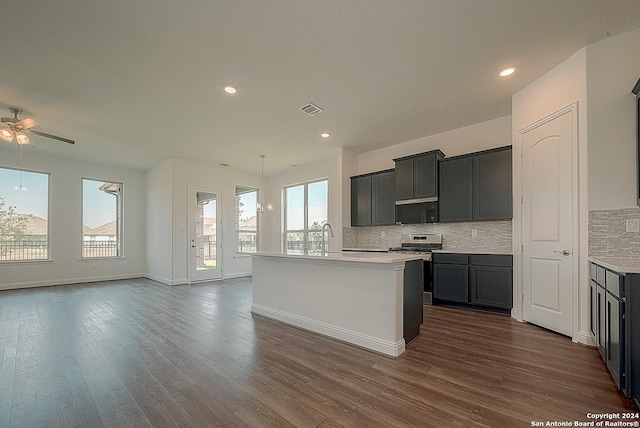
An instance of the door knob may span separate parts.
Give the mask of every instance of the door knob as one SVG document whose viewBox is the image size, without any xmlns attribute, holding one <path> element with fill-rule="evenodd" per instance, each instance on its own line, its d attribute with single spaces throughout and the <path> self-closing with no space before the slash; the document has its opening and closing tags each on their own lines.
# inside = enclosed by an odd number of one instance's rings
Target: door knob
<svg viewBox="0 0 640 428">
<path fill-rule="evenodd" d="M 571 254 L 569 250 L 565 249 L 566 250 L 558 251 L 552 251 L 555 253 L 559 253 L 563 255 L 564 256 L 569 256 Z"/>
</svg>

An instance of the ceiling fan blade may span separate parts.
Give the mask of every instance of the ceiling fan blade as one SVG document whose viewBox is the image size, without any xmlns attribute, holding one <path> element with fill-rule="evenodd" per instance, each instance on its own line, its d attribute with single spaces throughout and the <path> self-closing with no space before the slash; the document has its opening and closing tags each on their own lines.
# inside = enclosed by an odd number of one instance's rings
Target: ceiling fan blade
<svg viewBox="0 0 640 428">
<path fill-rule="evenodd" d="M 21 127 L 25 130 L 37 125 L 39 123 L 38 122 L 31 118 L 25 118 L 15 123 L 16 126 Z"/>
<path fill-rule="evenodd" d="M 0 117 L 0 122 L 5 123 L 10 123 L 12 124 L 17 122 L 15 118 L 7 117 L 2 117 L 1 119 Z"/>
<path fill-rule="evenodd" d="M 64 142 L 70 144 L 75 144 L 75 141 L 65 138 L 45 133 L 42 132 L 29 129 L 30 130 L 24 130 L 32 134 L 53 139 Z"/>
</svg>

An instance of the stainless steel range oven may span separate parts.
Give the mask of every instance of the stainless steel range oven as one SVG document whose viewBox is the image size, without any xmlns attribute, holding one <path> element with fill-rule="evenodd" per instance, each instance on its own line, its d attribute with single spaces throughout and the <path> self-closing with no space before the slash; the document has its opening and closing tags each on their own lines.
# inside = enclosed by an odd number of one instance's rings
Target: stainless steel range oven
<svg viewBox="0 0 640 428">
<path fill-rule="evenodd" d="M 442 234 L 408 234 L 401 236 L 401 245 L 398 247 L 393 247 L 389 248 L 389 252 L 399 252 L 409 254 L 421 255 L 424 261 L 423 278 L 423 304 L 432 305 L 433 279 L 431 256 L 432 250 L 442 249 Z"/>
</svg>

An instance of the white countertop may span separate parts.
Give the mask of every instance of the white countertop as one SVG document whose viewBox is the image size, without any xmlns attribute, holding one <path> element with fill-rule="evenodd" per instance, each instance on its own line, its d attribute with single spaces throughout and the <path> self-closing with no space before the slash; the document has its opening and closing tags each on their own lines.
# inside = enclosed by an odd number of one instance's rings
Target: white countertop
<svg viewBox="0 0 640 428">
<path fill-rule="evenodd" d="M 357 252 L 353 251 L 341 252 L 330 252 L 323 256 L 319 255 L 299 254 L 288 254 L 278 251 L 266 251 L 256 253 L 252 256 L 275 257 L 297 259 L 328 260 L 326 261 L 356 262 L 379 263 L 395 263 L 413 260 L 422 260 L 423 256 L 414 254 L 383 253 L 371 252 Z"/>
<path fill-rule="evenodd" d="M 442 253 L 465 254 L 469 254 L 490 255 L 512 255 L 512 252 L 499 251 L 483 250 L 459 250 L 444 249 L 440 250 L 433 250 L 432 253 Z"/>
<path fill-rule="evenodd" d="M 385 248 L 343 248 L 342 251 L 355 252 L 388 252 L 389 248 Z"/>
<path fill-rule="evenodd" d="M 621 259 L 617 258 L 597 257 L 589 257 L 588 260 L 601 266 L 616 272 L 619 273 L 640 273 L 640 260 Z"/>
</svg>

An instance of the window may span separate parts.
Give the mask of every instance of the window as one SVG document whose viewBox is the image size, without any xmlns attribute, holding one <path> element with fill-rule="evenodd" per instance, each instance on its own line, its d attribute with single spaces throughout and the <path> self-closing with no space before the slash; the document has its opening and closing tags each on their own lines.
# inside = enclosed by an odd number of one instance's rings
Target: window
<svg viewBox="0 0 640 428">
<path fill-rule="evenodd" d="M 287 253 L 294 254 L 320 254 L 321 250 L 322 234 L 321 230 L 328 217 L 328 180 L 320 180 L 287 187 L 284 188 L 284 248 Z M 328 238 L 325 234 L 325 243 Z"/>
<path fill-rule="evenodd" d="M 14 169 L 0 168 L 0 261 L 14 261 L 45 260 L 49 259 L 48 221 L 49 205 L 49 174 L 32 172 Z"/>
<path fill-rule="evenodd" d="M 258 193 L 258 189 L 236 186 L 236 219 L 235 223 L 236 237 L 236 254 L 251 253 L 256 253 L 258 246 L 257 199 Z"/>
<path fill-rule="evenodd" d="M 105 258 L 122 256 L 122 183 L 88 179 L 83 179 L 82 220 L 82 258 Z"/>
</svg>

